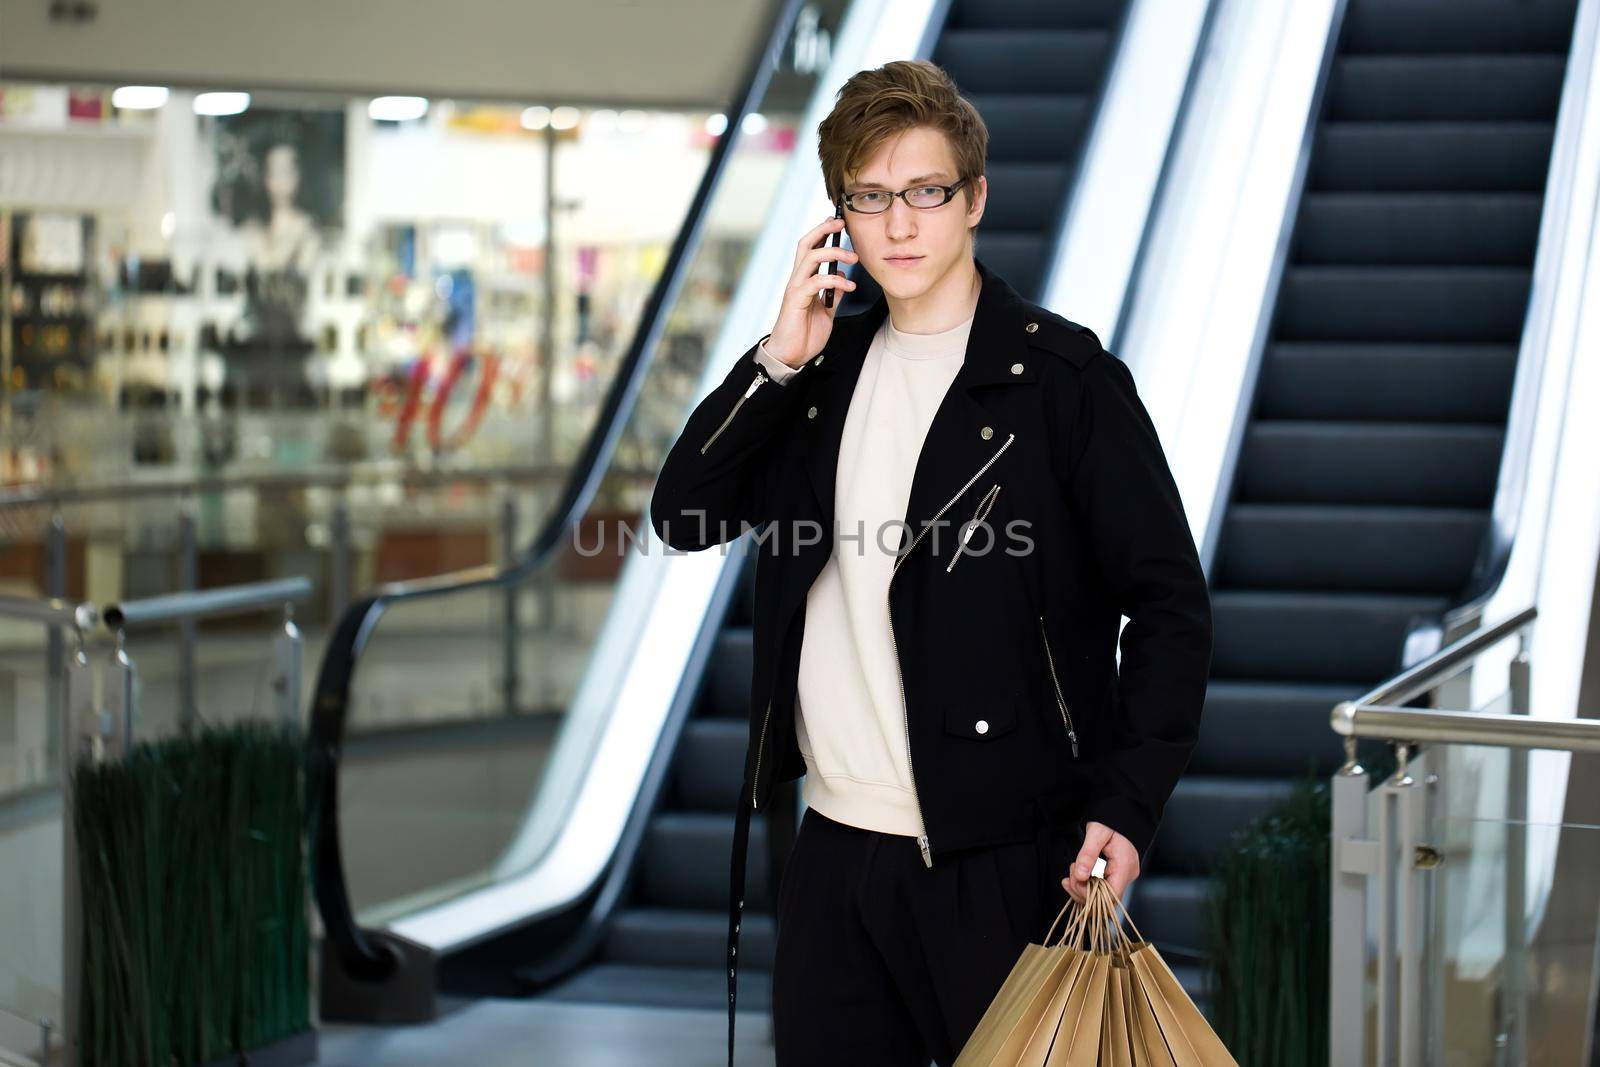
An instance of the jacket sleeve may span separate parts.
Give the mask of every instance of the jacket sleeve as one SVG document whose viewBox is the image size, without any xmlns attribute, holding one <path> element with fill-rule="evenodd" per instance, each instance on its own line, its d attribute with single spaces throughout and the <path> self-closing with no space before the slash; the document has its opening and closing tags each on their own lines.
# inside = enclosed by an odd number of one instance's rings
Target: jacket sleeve
<svg viewBox="0 0 1600 1067">
<path fill-rule="evenodd" d="M 766 469 L 775 445 L 782 437 L 803 392 L 790 380 L 805 370 L 804 366 L 781 376 L 763 347 L 764 337 L 737 359 L 721 383 L 696 406 L 663 463 L 650 502 L 651 523 L 658 536 L 671 548 L 692 552 L 737 539 L 747 526 L 756 527 L 765 521 Z"/>
<path fill-rule="evenodd" d="M 1102 822 L 1128 839 L 1143 857 L 1153 839 L 1165 806 L 1197 741 L 1212 652 L 1212 619 L 1206 579 L 1173 476 L 1128 366 L 1102 348 L 1083 366 L 1077 414 L 1069 434 L 1069 482 L 1072 507 L 1082 523 L 1103 582 L 1119 612 L 1129 619 L 1120 637 L 1121 656 L 1110 746 L 1095 762 L 1086 819 Z"/>
</svg>

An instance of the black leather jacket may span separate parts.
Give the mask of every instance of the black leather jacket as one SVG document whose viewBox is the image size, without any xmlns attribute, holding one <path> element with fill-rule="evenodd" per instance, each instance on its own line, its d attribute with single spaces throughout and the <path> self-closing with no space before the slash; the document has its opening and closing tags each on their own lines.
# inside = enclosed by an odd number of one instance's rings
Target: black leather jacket
<svg viewBox="0 0 1600 1067">
<path fill-rule="evenodd" d="M 979 259 L 982 286 L 964 362 L 932 420 L 918 460 L 887 604 L 899 664 L 913 783 L 927 833 L 920 843 L 927 866 L 959 849 L 1076 832 L 1090 819 L 1109 825 L 1145 853 L 1196 741 L 1213 643 L 1206 578 L 1165 455 L 1126 365 L 1104 350 L 1094 332 L 1023 298 Z M 842 429 L 864 355 L 888 308 L 882 296 L 866 312 L 837 318 L 824 351 L 781 384 L 770 380 L 750 349 L 694 411 L 665 461 L 651 501 L 651 525 L 672 549 L 703 550 L 758 527 L 750 733 L 730 880 L 729 974 L 731 1063 L 737 944 L 750 813 L 768 800 L 775 784 L 805 773 L 795 737 L 794 711 L 806 594 L 833 550 L 835 473 Z M 959 535 L 970 519 L 983 522 L 964 546 Z"/>
</svg>

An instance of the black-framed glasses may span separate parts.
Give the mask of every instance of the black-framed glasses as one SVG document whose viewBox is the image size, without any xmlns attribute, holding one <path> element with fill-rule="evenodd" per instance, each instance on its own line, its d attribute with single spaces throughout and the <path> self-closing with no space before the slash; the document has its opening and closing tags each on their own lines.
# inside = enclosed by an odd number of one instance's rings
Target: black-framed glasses
<svg viewBox="0 0 1600 1067">
<path fill-rule="evenodd" d="M 894 198 L 899 197 L 912 207 L 924 210 L 940 207 L 949 201 L 968 179 L 964 178 L 950 185 L 924 184 L 893 192 L 882 190 L 868 190 L 842 196 L 843 203 L 853 212 L 865 214 L 877 214 L 887 210 Z"/>
</svg>

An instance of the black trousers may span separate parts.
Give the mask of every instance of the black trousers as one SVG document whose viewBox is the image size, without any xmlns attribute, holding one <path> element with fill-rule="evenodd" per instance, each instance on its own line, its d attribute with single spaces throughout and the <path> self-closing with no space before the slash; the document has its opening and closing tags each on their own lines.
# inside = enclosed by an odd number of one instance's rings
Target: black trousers
<svg viewBox="0 0 1600 1067">
<path fill-rule="evenodd" d="M 1048 924 L 1068 898 L 1060 883 L 1071 861 L 1067 842 L 1053 838 L 965 850 L 936 857 L 932 867 L 924 866 L 915 838 L 845 825 L 808 807 L 798 829 L 779 892 L 773 983 L 773 1024 L 777 1067 L 873 1065 L 877 1067 L 950 1067 L 1028 941 L 1043 942 Z"/>
</svg>

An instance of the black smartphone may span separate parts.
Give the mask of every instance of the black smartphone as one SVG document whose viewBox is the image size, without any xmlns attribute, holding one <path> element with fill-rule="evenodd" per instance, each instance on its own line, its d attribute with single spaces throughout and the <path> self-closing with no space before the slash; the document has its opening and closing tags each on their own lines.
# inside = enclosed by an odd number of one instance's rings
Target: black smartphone
<svg viewBox="0 0 1600 1067">
<path fill-rule="evenodd" d="M 842 228 L 830 234 L 825 240 L 825 246 L 841 247 L 844 229 Z M 827 260 L 824 264 L 823 274 L 837 274 L 837 260 Z M 830 288 L 824 291 L 824 301 L 825 307 L 832 308 L 834 304 L 834 289 Z M 843 204 L 836 204 L 835 218 L 843 218 Z"/>
</svg>

